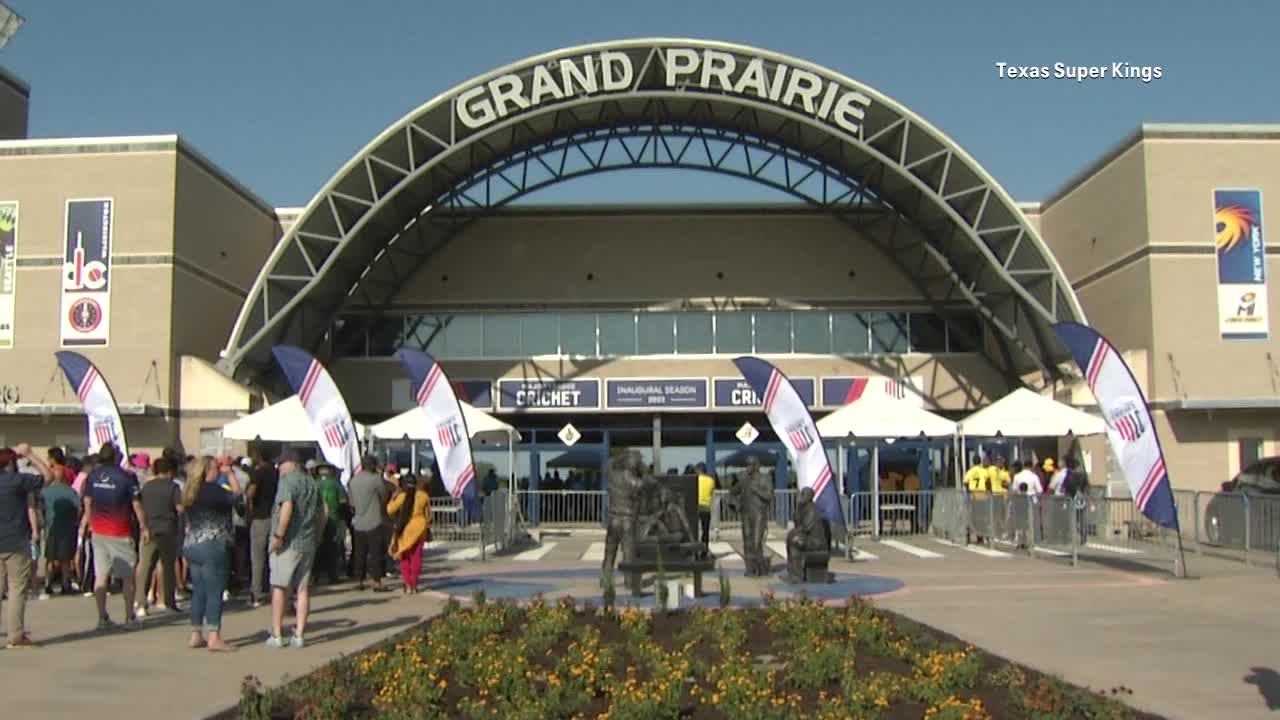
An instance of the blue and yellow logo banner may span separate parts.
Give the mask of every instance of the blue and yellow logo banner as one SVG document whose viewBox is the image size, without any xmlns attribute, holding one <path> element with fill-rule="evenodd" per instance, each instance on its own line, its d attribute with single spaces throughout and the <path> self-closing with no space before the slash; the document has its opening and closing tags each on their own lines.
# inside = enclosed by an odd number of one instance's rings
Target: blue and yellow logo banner
<svg viewBox="0 0 1280 720">
<path fill-rule="evenodd" d="M 1215 244 L 1218 268 L 1218 299 L 1220 332 L 1223 339 L 1267 339 L 1269 335 L 1265 246 L 1263 228 L 1261 191 L 1254 189 L 1219 189 L 1214 191 Z"/>
</svg>

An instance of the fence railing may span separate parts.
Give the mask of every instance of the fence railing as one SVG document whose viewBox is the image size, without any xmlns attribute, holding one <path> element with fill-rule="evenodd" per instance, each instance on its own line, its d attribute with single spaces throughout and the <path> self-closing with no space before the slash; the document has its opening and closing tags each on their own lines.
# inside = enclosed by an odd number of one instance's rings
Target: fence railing
<svg viewBox="0 0 1280 720">
<path fill-rule="evenodd" d="M 971 494 L 959 489 L 944 488 L 932 490 L 851 494 L 841 499 L 850 536 L 875 538 L 930 533 L 959 543 L 980 539 L 1063 552 L 1074 545 L 1115 550 L 1128 548 L 1135 554 L 1153 547 L 1174 548 L 1179 534 L 1155 524 L 1141 514 L 1131 499 L 1101 497 L 1099 488 L 1079 499 L 1045 496 Z M 1187 551 L 1276 564 L 1280 572 L 1280 496 L 1184 491 L 1175 491 L 1181 539 Z M 553 528 L 603 528 L 607 519 L 607 491 L 554 490 L 526 491 L 516 493 L 516 517 L 502 521 L 509 526 Z M 482 502 L 450 498 L 432 498 L 433 535 L 437 540 L 477 542 L 481 539 Z M 715 491 L 710 522 L 714 540 L 735 539 L 741 528 L 741 515 L 730 491 Z M 795 490 L 775 490 L 768 515 L 772 529 L 788 528 L 799 495 Z"/>
</svg>

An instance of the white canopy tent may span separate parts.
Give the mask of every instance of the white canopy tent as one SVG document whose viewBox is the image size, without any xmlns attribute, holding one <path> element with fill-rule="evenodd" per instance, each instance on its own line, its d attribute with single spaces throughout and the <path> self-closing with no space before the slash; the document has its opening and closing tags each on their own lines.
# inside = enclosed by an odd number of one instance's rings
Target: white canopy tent
<svg viewBox="0 0 1280 720">
<path fill-rule="evenodd" d="M 370 428 L 375 438 L 386 440 L 433 440 L 433 433 L 427 422 L 425 414 L 419 407 L 414 407 Z M 484 442 L 518 442 L 522 438 L 514 427 L 489 414 L 477 409 L 465 402 L 459 401 L 470 438 Z"/>
<path fill-rule="evenodd" d="M 508 485 L 510 509 L 514 513 L 516 480 L 514 461 L 514 444 L 522 439 L 520 433 L 512 426 L 487 413 L 477 409 L 466 402 L 459 401 L 468 432 L 472 440 L 493 443 L 506 443 L 508 449 L 510 476 Z M 370 428 L 373 437 L 384 440 L 433 441 L 434 433 L 427 421 L 426 415 L 420 407 L 414 407 Z M 415 464 L 417 456 L 415 451 L 414 456 Z"/>
<path fill-rule="evenodd" d="M 890 440 L 898 438 L 925 438 L 953 437 L 957 434 L 957 423 L 906 402 L 890 398 L 872 396 L 849 404 L 833 412 L 815 424 L 822 438 L 872 438 Z M 878 536 L 881 522 L 881 510 L 914 511 L 914 505 L 900 504 L 880 506 L 879 443 L 873 446 L 871 463 L 873 488 L 871 501 L 874 532 Z M 843 485 L 845 470 L 845 447 L 843 443 L 838 446 L 838 471 Z"/>
<path fill-rule="evenodd" d="M 906 402 L 885 398 L 868 398 L 842 407 L 817 422 L 816 426 L 820 435 L 825 438 L 846 438 L 851 435 L 860 438 L 940 437 L 954 436 L 957 431 L 957 423 Z"/>
<path fill-rule="evenodd" d="M 297 395 L 296 394 L 256 412 L 242 417 L 223 426 L 222 435 L 225 439 L 250 441 L 255 440 L 302 443 L 323 441 L 320 432 L 313 425 Z M 356 422 L 355 429 L 358 435 L 364 437 L 365 427 Z"/>
<path fill-rule="evenodd" d="M 1043 396 L 1025 388 L 1019 388 L 991 405 L 976 412 L 964 419 L 960 424 L 961 432 L 967 437 L 1062 437 L 1071 434 L 1078 436 L 1098 435 L 1106 432 L 1104 420 L 1072 407 Z"/>
</svg>

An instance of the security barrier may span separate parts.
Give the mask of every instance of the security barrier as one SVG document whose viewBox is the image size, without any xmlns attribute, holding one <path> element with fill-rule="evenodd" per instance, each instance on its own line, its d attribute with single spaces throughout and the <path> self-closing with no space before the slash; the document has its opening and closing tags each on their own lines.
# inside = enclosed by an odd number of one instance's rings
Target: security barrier
<svg viewBox="0 0 1280 720">
<path fill-rule="evenodd" d="M 1102 553 L 1163 561 L 1176 551 L 1179 535 L 1148 520 L 1129 498 L 1106 498 L 1095 486 L 1088 495 L 1077 497 L 973 494 L 953 488 L 906 492 L 854 493 L 841 499 L 850 538 L 873 538 L 929 534 L 959 543 L 977 541 L 1017 546 L 1051 555 Z M 1182 542 L 1186 551 L 1276 565 L 1280 573 L 1280 497 L 1250 494 L 1175 491 Z M 550 490 L 517 492 L 515 517 L 495 518 L 482 514 L 479 501 L 469 508 L 462 499 L 432 498 L 433 536 L 443 541 L 479 542 L 484 520 L 486 542 L 511 537 L 517 524 L 527 527 L 602 528 L 607 514 L 607 491 Z M 711 530 L 713 540 L 736 540 L 741 528 L 741 517 L 729 491 L 717 490 L 712 499 Z M 799 496 L 795 490 L 775 490 L 768 515 L 773 532 L 788 529 Z"/>
<path fill-rule="evenodd" d="M 970 525 L 968 497 L 964 491 L 957 489 L 939 489 L 934 492 L 933 512 L 929 524 L 930 534 L 953 542 L 966 543 Z"/>
</svg>

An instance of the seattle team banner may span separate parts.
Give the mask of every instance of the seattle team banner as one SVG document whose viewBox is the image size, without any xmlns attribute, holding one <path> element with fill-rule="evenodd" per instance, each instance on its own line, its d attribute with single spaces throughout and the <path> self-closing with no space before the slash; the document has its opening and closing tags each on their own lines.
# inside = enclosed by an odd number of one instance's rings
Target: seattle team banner
<svg viewBox="0 0 1280 720">
<path fill-rule="evenodd" d="M 1267 339 L 1269 335 L 1265 247 L 1262 229 L 1262 214 L 1261 191 L 1254 189 L 1236 190 L 1217 188 L 1214 192 L 1215 241 L 1218 271 L 1218 300 L 1220 333 L 1223 339 Z"/>
<path fill-rule="evenodd" d="M 1054 324 L 1053 328 L 1070 352 L 1082 372 L 1100 407 L 1106 424 L 1108 440 L 1131 491 L 1132 497 L 1140 511 L 1154 522 L 1174 530 L 1178 529 L 1177 513 L 1161 446 L 1147 402 L 1130 369 L 1112 344 L 1091 328 L 1075 323 L 1064 322 Z"/>
<path fill-rule="evenodd" d="M 68 351 L 55 352 L 57 361 L 73 391 L 77 394 L 87 419 L 87 440 L 88 454 L 96 453 L 106 442 L 114 443 L 121 452 L 121 461 L 128 457 L 128 449 L 123 424 L 120 417 L 117 405 L 105 379 L 91 361 L 79 353 Z"/>
<path fill-rule="evenodd" d="M 454 497 L 475 496 L 475 471 L 469 431 L 453 387 L 440 365 L 429 355 L 418 350 L 401 349 L 396 353 L 409 378 L 411 394 L 425 415 L 428 425 L 433 431 L 431 438 L 432 447 L 445 489 Z"/>
<path fill-rule="evenodd" d="M 818 513 L 830 524 L 833 538 L 844 536 L 845 524 L 838 497 L 838 491 L 826 451 L 811 415 L 796 389 L 785 375 L 770 363 L 755 357 L 747 356 L 733 360 L 743 377 L 763 402 L 763 409 L 777 437 L 783 441 L 796 468 L 799 488 L 812 488 Z"/>
<path fill-rule="evenodd" d="M 348 406 L 336 384 L 321 363 L 303 349 L 285 345 L 272 347 L 272 352 L 292 388 L 298 396 L 308 417 L 320 436 L 320 446 L 326 461 L 338 469 L 344 487 L 360 466 L 359 442 Z"/>
<path fill-rule="evenodd" d="M 61 307 L 60 334 L 62 347 L 106 347 L 109 341 L 110 289 L 110 272 L 113 237 L 113 199 L 86 199 L 66 201 L 66 225 Z"/>
<path fill-rule="evenodd" d="M 18 202 L 0 202 L 0 349 L 12 348 L 14 344 L 14 332 L 16 293 Z"/>
</svg>

